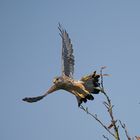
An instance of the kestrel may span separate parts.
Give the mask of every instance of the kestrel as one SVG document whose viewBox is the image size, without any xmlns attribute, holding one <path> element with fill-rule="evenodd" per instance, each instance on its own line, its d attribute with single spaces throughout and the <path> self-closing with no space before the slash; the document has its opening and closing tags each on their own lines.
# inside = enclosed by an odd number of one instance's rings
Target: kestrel
<svg viewBox="0 0 140 140">
<path fill-rule="evenodd" d="M 48 95 L 49 94 L 61 89 L 64 90 L 68 91 L 68 92 L 73 94 L 76 98 L 78 103 L 78 106 L 80 106 L 82 102 L 86 103 L 88 99 L 89 100 L 93 100 L 94 99 L 93 94 L 97 94 L 101 91 L 100 84 L 99 80 L 100 76 L 98 73 L 97 75 L 95 70 L 93 73 L 83 77 L 79 80 L 75 80 L 73 77 L 74 69 L 74 62 L 73 47 L 71 41 L 68 34 L 66 30 L 62 28 L 63 27 L 59 24 L 58 28 L 60 32 L 60 35 L 62 39 L 62 72 L 61 76 L 57 77 L 54 78 L 52 87 L 44 94 L 40 96 L 34 97 L 27 97 L 22 100 L 31 103 L 36 102 L 42 99 Z"/>
</svg>

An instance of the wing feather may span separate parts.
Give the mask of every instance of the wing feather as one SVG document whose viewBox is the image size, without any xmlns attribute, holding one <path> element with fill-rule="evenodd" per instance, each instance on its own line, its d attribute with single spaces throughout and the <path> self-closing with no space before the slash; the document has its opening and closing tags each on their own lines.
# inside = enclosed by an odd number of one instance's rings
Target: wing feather
<svg viewBox="0 0 140 140">
<path fill-rule="evenodd" d="M 65 29 L 64 30 L 60 24 L 59 24 L 58 28 L 60 31 L 60 35 L 62 39 L 62 75 L 65 75 L 69 77 L 73 77 L 74 69 L 74 62 L 73 47 L 71 41 L 71 39 L 70 39 L 68 34 Z"/>
</svg>

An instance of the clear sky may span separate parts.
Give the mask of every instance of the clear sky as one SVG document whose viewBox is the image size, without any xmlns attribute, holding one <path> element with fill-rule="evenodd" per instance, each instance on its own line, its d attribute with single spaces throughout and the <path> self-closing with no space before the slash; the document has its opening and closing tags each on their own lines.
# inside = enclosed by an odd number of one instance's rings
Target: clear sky
<svg viewBox="0 0 140 140">
<path fill-rule="evenodd" d="M 22 102 L 22 98 L 29 96 L 35 96 L 40 95 L 46 91 L 52 84 L 52 78 L 61 74 L 61 40 L 57 27 L 59 21 L 67 30 L 73 43 L 75 59 L 75 78 L 78 79 L 82 76 L 95 70 L 99 71 L 101 66 L 108 66 L 104 73 L 109 73 L 111 76 L 104 79 L 105 88 L 113 103 L 115 105 L 114 110 L 116 118 L 121 120 L 126 123 L 131 136 L 140 135 L 139 121 L 140 115 L 140 72 L 140 0 L 85 0 L 36 0 L 0 0 L 0 97 L 0 140 L 7 140 L 77 140 L 75 139 L 84 140 L 96 140 L 103 139 L 102 134 L 108 135 L 104 129 L 93 119 L 88 116 L 81 110 L 77 106 L 76 98 L 72 95 L 64 91 L 58 91 L 39 102 L 33 104 L 29 104 Z M 103 105 L 104 98 L 101 94 L 95 96 L 95 100 L 86 104 L 89 108 L 91 112 L 96 113 L 107 125 L 109 120 L 108 116 Z M 126 139 L 123 135 L 121 139 Z"/>
</svg>

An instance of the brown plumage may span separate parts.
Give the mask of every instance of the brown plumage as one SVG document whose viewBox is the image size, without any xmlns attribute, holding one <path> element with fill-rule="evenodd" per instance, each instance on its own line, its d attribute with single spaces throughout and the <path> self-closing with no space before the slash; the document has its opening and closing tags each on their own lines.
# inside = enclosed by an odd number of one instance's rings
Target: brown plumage
<svg viewBox="0 0 140 140">
<path fill-rule="evenodd" d="M 92 94 L 98 94 L 100 91 L 100 85 L 99 81 L 100 75 L 96 74 L 96 71 L 92 74 L 82 77 L 81 80 L 75 80 L 73 79 L 74 67 L 74 60 L 73 49 L 71 41 L 68 34 L 65 29 L 64 30 L 60 24 L 59 24 L 58 28 L 60 32 L 60 35 L 62 39 L 62 75 L 53 79 L 53 86 L 44 94 L 40 96 L 34 97 L 27 97 L 22 100 L 30 103 L 35 102 L 36 102 L 42 99 L 48 95 L 49 94 L 60 89 L 65 90 L 71 93 L 76 97 L 78 104 L 78 106 L 80 106 L 82 102 L 87 102 L 87 100 L 93 100 L 94 98 Z"/>
</svg>

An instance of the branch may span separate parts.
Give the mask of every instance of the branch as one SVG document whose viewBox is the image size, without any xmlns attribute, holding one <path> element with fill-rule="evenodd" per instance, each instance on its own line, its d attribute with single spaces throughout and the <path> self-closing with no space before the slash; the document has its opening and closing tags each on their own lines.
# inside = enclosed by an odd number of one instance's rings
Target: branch
<svg viewBox="0 0 140 140">
<path fill-rule="evenodd" d="M 98 122 L 99 122 L 100 125 L 114 137 L 116 137 L 108 128 L 97 116 L 96 114 L 93 114 L 88 111 L 88 108 L 84 108 L 81 104 L 80 108 L 85 112 L 92 117 Z"/>
<path fill-rule="evenodd" d="M 119 134 L 118 127 L 116 124 L 117 120 L 114 119 L 113 110 L 113 106 L 109 97 L 104 90 L 103 75 L 103 71 L 102 73 L 103 69 L 107 68 L 105 67 L 101 67 L 100 71 L 101 79 L 101 86 L 102 92 L 105 96 L 107 101 L 106 101 L 103 103 L 107 109 L 110 117 L 111 119 L 111 127 L 107 127 L 109 128 L 113 127 L 114 129 L 115 136 L 116 140 L 120 140 Z"/>
<path fill-rule="evenodd" d="M 122 128 L 124 129 L 125 133 L 126 136 L 128 140 L 132 140 L 131 139 L 129 135 L 125 124 L 121 124 L 123 123 L 119 120 L 119 122 Z"/>
<path fill-rule="evenodd" d="M 107 140 L 109 140 L 109 138 L 104 135 L 103 134 L 103 138 Z"/>
</svg>

